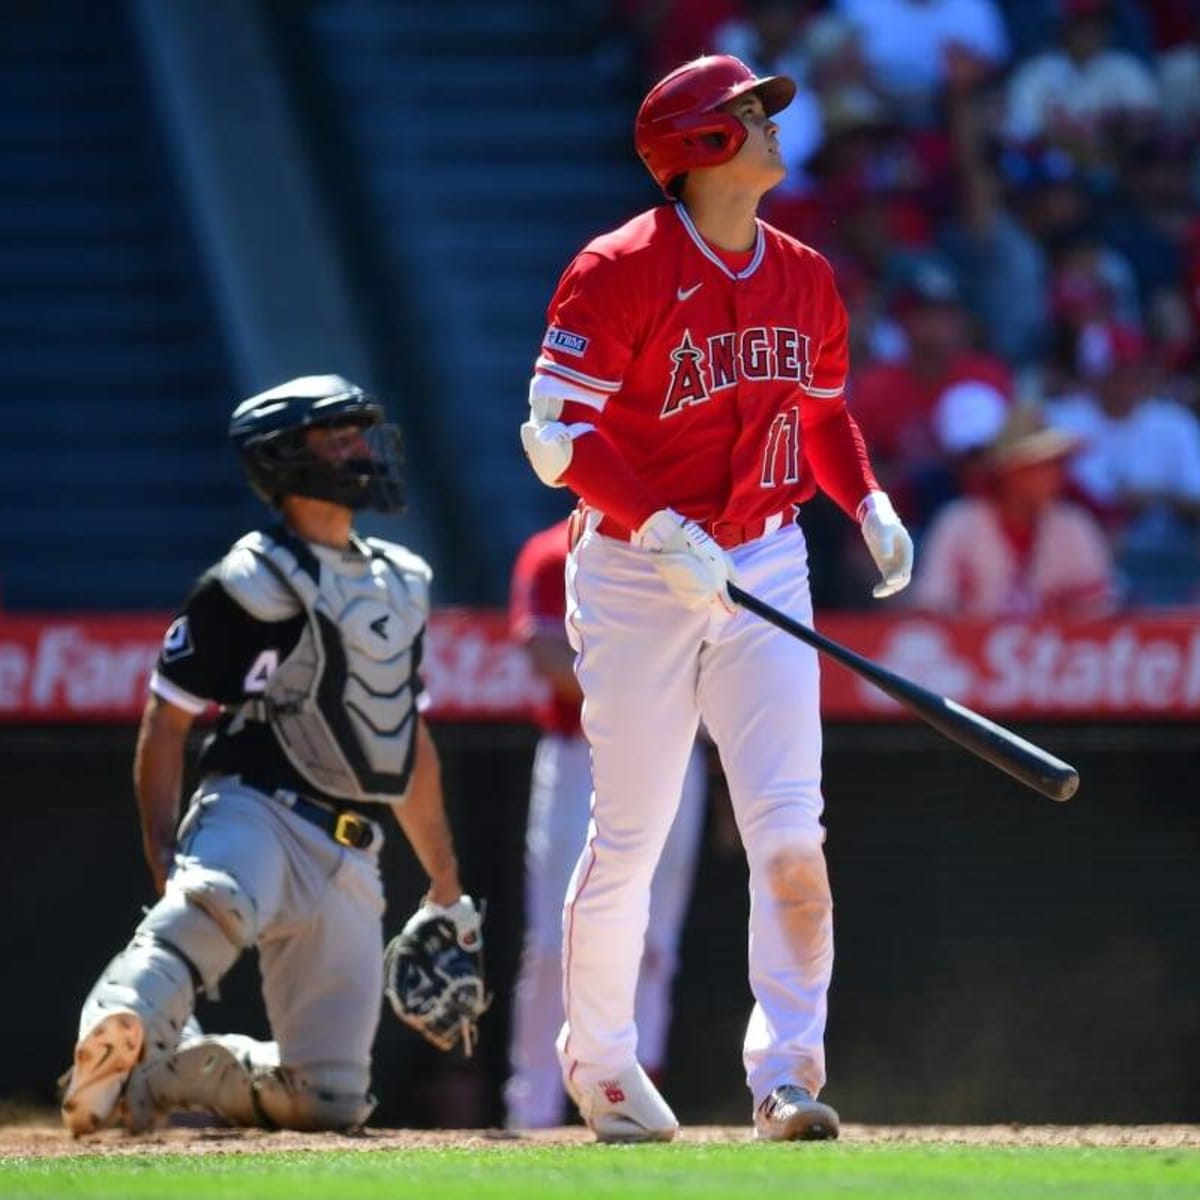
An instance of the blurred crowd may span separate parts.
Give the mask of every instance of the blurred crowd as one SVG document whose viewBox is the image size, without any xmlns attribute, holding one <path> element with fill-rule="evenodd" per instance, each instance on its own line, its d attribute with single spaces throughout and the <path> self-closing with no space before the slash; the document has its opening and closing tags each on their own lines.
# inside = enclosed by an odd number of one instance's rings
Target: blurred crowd
<svg viewBox="0 0 1200 1200">
<path fill-rule="evenodd" d="M 1198 0 L 616 0 L 622 32 L 643 82 L 702 52 L 732 52 L 761 73 L 787 73 L 800 84 L 796 101 L 777 118 L 790 174 L 763 209 L 765 218 L 822 251 L 833 261 L 852 320 L 851 407 L 865 433 L 880 478 L 919 540 L 911 604 L 977 616 L 1103 614 L 1120 608 L 1200 605 L 1200 21 Z M 837 559 L 823 603 L 852 607 L 870 592 L 853 530 L 814 505 L 812 540 Z"/>
</svg>

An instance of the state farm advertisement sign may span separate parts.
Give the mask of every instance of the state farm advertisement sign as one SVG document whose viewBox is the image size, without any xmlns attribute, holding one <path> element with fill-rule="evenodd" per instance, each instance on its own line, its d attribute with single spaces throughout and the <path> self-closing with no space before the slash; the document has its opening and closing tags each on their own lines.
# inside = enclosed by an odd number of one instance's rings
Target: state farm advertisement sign
<svg viewBox="0 0 1200 1200">
<path fill-rule="evenodd" d="M 1032 719 L 1074 718 L 1185 719 L 1200 716 L 1200 616 L 1143 616 L 1092 623 L 958 623 L 912 616 L 895 619 L 840 617 L 817 621 L 819 630 L 890 670 L 983 713 Z M 867 719 L 904 715 L 899 705 L 849 671 L 832 663 L 823 666 L 823 709 L 828 716 Z"/>
<path fill-rule="evenodd" d="M 0 616 L 0 718 L 9 721 L 123 719 L 140 714 L 149 676 L 154 666 L 165 622 L 143 618 L 45 618 Z"/>
<path fill-rule="evenodd" d="M 1084 624 L 1035 623 L 955 623 L 912 615 L 891 617 L 832 614 L 818 618 L 821 632 L 893 671 L 991 716 L 1033 719 L 1194 719 L 1200 716 L 1200 616 L 1141 616 Z M 0 722 L 129 721 L 139 716 L 167 616 L 0 617 Z M 522 651 L 508 640 L 504 615 L 494 611 L 444 610 L 434 615 L 427 639 L 424 671 L 436 720 L 522 720 L 542 694 L 543 684 L 534 676 Z M 823 709 L 828 719 L 903 720 L 906 711 L 843 667 L 823 663 Z"/>
<path fill-rule="evenodd" d="M 0 722 L 128 721 L 139 718 L 169 616 L 14 617 L 0 614 Z M 425 644 L 423 673 L 433 704 L 431 717 L 450 720 L 520 720 L 543 695 L 544 684 L 532 673 L 523 650 L 508 640 L 506 620 L 502 613 L 445 609 L 432 619 Z"/>
</svg>

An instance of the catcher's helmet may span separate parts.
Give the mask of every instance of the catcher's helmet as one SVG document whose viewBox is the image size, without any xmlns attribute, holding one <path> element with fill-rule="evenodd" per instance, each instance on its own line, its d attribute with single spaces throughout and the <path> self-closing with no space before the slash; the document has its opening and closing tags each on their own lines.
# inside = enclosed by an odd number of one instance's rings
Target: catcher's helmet
<svg viewBox="0 0 1200 1200">
<path fill-rule="evenodd" d="M 635 143 L 638 155 L 666 195 L 674 197 L 673 183 L 690 169 L 717 165 L 733 158 L 746 140 L 747 132 L 742 122 L 732 114 L 719 111 L 722 105 L 750 91 L 758 94 L 768 117 L 787 107 L 795 96 L 796 84 L 786 76 L 757 77 L 747 65 L 733 56 L 715 55 L 698 58 L 672 71 L 651 89 L 639 108 L 635 125 Z"/>
<path fill-rule="evenodd" d="M 266 502 L 277 506 L 285 495 L 296 495 L 325 500 L 353 509 L 399 512 L 405 505 L 399 430 L 387 422 L 382 403 L 339 375 L 299 377 L 239 403 L 231 418 L 229 432 L 252 488 Z M 368 454 L 336 464 L 315 454 L 306 444 L 305 431 L 315 426 L 350 424 L 361 427 Z"/>
</svg>

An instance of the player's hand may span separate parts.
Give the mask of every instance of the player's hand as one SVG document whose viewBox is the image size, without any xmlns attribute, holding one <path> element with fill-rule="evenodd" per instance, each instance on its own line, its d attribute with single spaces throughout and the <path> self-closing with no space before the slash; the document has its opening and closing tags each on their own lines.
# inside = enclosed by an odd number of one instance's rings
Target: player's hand
<svg viewBox="0 0 1200 1200">
<path fill-rule="evenodd" d="M 872 491 L 862 503 L 859 512 L 861 531 L 869 551 L 883 578 L 873 589 L 873 597 L 881 599 L 898 592 L 908 585 L 912 574 L 914 552 L 911 538 L 895 511 L 887 494 L 881 491 Z"/>
<path fill-rule="evenodd" d="M 736 580 L 732 558 L 694 522 L 667 507 L 652 514 L 635 534 L 634 543 L 651 553 L 654 566 L 668 586 L 689 609 L 699 609 L 715 604 L 731 613 L 736 609 L 727 592 L 728 582 Z"/>
</svg>

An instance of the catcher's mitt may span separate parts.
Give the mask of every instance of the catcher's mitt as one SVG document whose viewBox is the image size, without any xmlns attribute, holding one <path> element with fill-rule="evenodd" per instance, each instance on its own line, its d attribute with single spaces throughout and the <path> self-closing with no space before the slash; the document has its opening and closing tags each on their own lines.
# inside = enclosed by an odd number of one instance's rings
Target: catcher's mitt
<svg viewBox="0 0 1200 1200">
<path fill-rule="evenodd" d="M 470 897 L 465 895 L 448 908 L 425 901 L 396 937 L 387 944 L 384 955 L 384 992 L 398 1018 L 415 1029 L 441 1050 L 450 1050 L 462 1041 L 465 1056 L 470 1056 L 477 1036 L 477 1020 L 492 1002 L 483 982 L 481 916 Z"/>
</svg>

